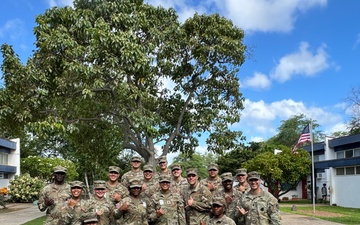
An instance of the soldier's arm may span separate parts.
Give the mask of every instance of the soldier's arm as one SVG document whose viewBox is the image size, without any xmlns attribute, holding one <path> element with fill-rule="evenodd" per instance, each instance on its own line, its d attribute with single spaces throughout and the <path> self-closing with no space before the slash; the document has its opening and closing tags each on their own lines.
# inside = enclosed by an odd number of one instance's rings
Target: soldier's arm
<svg viewBox="0 0 360 225">
<path fill-rule="evenodd" d="M 210 211 L 211 207 L 211 200 L 212 196 L 210 191 L 205 187 L 204 188 L 200 196 L 198 196 L 202 199 L 198 199 L 194 200 L 194 201 L 191 207 L 192 207 L 200 211 Z"/>
<path fill-rule="evenodd" d="M 268 204 L 268 214 L 270 222 L 271 225 L 281 225 L 281 220 L 279 208 L 279 203 L 278 205 L 277 199 L 273 198 L 272 198 L 270 202 Z"/>
</svg>

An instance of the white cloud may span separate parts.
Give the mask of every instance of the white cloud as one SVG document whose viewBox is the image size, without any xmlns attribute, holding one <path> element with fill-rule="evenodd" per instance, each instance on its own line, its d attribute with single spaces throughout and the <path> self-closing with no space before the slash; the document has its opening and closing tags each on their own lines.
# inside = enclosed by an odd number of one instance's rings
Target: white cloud
<svg viewBox="0 0 360 225">
<path fill-rule="evenodd" d="M 286 55 L 280 59 L 279 63 L 270 75 L 271 78 L 280 82 L 284 82 L 290 79 L 294 76 L 299 75 L 312 76 L 325 70 L 330 66 L 328 62 L 328 56 L 325 50 L 325 46 L 320 46 L 315 54 L 314 54 L 308 50 L 309 44 L 306 42 L 302 42 L 297 52 Z"/>
<path fill-rule="evenodd" d="M 241 83 L 243 88 L 249 87 L 257 89 L 266 89 L 270 87 L 271 86 L 271 82 L 267 75 L 261 73 L 255 72 L 255 74 L 251 77 L 246 77 L 244 81 L 244 82 Z"/>
<path fill-rule="evenodd" d="M 0 28 L 0 38 L 9 37 L 10 37 L 11 40 L 16 40 L 20 38 L 24 35 L 24 22 L 19 19 L 13 19 L 15 20 L 10 20 L 5 23 L 6 24 L 1 27 Z"/>
<path fill-rule="evenodd" d="M 227 0 L 223 1 L 218 1 L 218 7 L 223 9 L 223 14 L 230 19 L 237 25 L 246 31 L 255 31 L 270 32 L 274 31 L 279 32 L 288 32 L 292 30 L 297 17 L 297 12 L 304 12 L 312 8 L 320 6 L 326 6 L 328 0 L 271 0 L 273 1 L 265 0 Z"/>
<path fill-rule="evenodd" d="M 54 7 L 56 6 L 60 7 L 69 6 L 73 6 L 73 0 L 47 0 L 47 2 L 50 7 Z"/>
</svg>

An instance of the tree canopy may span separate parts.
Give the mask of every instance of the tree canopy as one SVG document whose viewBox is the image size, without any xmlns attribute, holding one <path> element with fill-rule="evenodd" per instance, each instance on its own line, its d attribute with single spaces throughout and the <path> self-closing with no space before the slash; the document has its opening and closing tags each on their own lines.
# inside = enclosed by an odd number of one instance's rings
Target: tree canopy
<svg viewBox="0 0 360 225">
<path fill-rule="evenodd" d="M 4 77 L 5 85 L 0 94 L 2 129 L 9 129 L 11 124 L 19 130 L 36 128 L 37 136 L 49 135 L 49 131 L 57 131 L 53 134 L 66 136 L 67 141 L 75 139 L 76 134 L 90 130 L 89 136 L 90 142 L 85 144 L 87 136 L 80 137 L 85 146 L 75 146 L 79 152 L 90 151 L 92 140 L 100 135 L 101 131 L 96 135 L 90 134 L 103 124 L 110 130 L 116 129 L 114 138 L 120 141 L 122 148 L 135 151 L 148 162 L 154 164 L 156 155 L 155 145 L 162 146 L 161 156 L 174 151 L 192 153 L 199 142 L 198 138 L 204 133 L 209 134 L 207 140 L 208 150 L 216 152 L 234 148 L 241 139 L 242 132 L 228 129 L 228 125 L 239 121 L 244 99 L 239 90 L 238 70 L 245 60 L 244 52 L 246 48 L 242 42 L 244 31 L 233 25 L 231 21 L 217 14 L 209 15 L 196 14 L 181 24 L 174 9 L 166 9 L 145 4 L 140 0 L 74 0 L 74 7 L 52 8 L 36 18 L 37 26 L 33 29 L 36 36 L 36 50 L 24 66 L 10 45 L 2 44 L 1 51 L 4 59 L 1 67 Z M 108 151 L 107 146 L 98 146 L 94 151 Z"/>
</svg>

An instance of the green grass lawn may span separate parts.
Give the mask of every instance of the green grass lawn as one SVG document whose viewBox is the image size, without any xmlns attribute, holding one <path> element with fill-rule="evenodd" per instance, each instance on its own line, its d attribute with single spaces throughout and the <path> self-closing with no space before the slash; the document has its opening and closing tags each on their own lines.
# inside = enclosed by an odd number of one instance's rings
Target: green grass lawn
<svg viewBox="0 0 360 225">
<path fill-rule="evenodd" d="M 36 219 L 23 224 L 24 225 L 35 225 L 44 224 L 44 222 L 46 218 L 46 216 L 44 216 Z"/>
<path fill-rule="evenodd" d="M 284 212 L 303 215 L 314 217 L 329 221 L 352 225 L 360 224 L 360 209 L 354 208 L 349 208 L 336 206 L 332 206 L 324 204 L 315 204 L 315 215 L 313 212 L 313 207 L 310 201 L 303 200 L 305 201 L 298 201 L 280 202 L 280 211 Z M 297 211 L 291 211 L 291 205 L 297 205 Z"/>
</svg>

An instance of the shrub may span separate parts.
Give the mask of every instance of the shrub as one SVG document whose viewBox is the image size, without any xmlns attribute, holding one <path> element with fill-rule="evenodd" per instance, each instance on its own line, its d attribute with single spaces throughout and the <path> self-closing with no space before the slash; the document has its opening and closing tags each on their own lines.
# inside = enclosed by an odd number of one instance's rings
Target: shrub
<svg viewBox="0 0 360 225">
<path fill-rule="evenodd" d="M 37 177 L 32 178 L 29 174 L 24 174 L 19 176 L 17 175 L 16 174 L 15 179 L 10 181 L 10 183 L 9 190 L 10 188 L 9 194 L 11 197 L 11 201 L 16 202 L 32 202 L 38 199 L 39 194 L 41 190 L 44 186 L 45 182 Z"/>
</svg>

